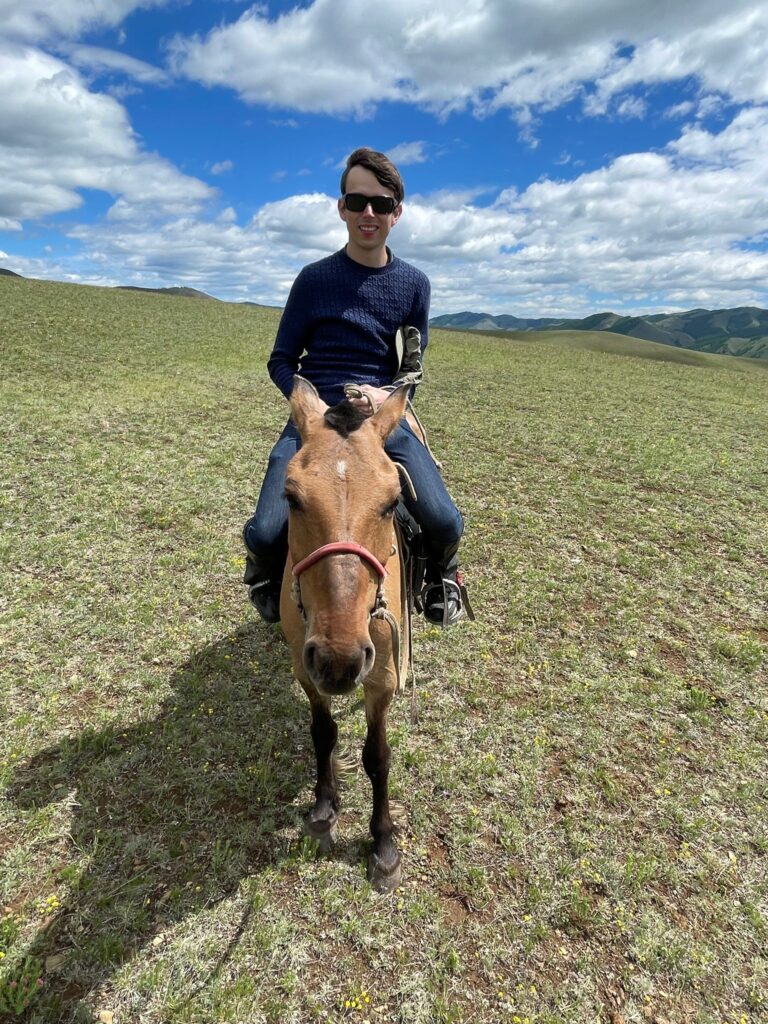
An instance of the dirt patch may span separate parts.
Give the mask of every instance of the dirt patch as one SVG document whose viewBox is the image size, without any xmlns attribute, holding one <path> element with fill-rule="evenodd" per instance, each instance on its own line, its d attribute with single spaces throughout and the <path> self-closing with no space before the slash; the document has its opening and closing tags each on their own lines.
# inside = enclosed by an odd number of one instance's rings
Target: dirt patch
<svg viewBox="0 0 768 1024">
<path fill-rule="evenodd" d="M 472 911 L 469 902 L 466 897 L 455 892 L 440 892 L 439 896 L 442 908 L 446 921 L 453 926 L 459 925 L 463 923 Z"/>
<path fill-rule="evenodd" d="M 659 650 L 659 656 L 662 661 L 669 670 L 678 676 L 684 674 L 687 668 L 687 664 L 685 656 L 679 651 L 664 644 Z"/>
</svg>

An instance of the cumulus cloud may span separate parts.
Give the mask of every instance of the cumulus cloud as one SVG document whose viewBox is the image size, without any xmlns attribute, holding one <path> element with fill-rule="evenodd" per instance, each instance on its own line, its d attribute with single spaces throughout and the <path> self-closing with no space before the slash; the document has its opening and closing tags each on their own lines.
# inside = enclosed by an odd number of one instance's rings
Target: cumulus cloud
<svg viewBox="0 0 768 1024">
<path fill-rule="evenodd" d="M 694 23 L 684 6 L 656 0 L 633 6 L 622 0 L 552 0 L 546 5 L 470 0 L 389 0 L 374 20 L 357 0 L 318 0 L 271 18 L 263 4 L 199 37 L 177 37 L 171 47 L 173 70 L 207 85 L 229 86 L 245 100 L 281 110 L 366 115 L 387 101 L 416 105 L 443 117 L 467 108 L 481 118 L 508 110 L 523 137 L 534 147 L 546 111 L 576 100 L 588 116 L 642 117 L 653 86 L 684 80 L 691 92 L 667 115 L 688 120 L 673 143 L 657 152 L 624 154 L 588 174 L 568 151 L 559 162 L 570 179 L 543 178 L 524 188 L 457 189 L 410 197 L 390 241 L 398 254 L 421 265 L 432 277 L 434 313 L 472 307 L 498 312 L 576 314 L 609 305 L 622 309 L 765 302 L 768 273 L 768 107 L 768 7 L 744 0 L 733 0 L 726 12 L 716 0 L 699 0 Z M 115 197 L 104 219 L 69 231 L 81 251 L 56 263 L 15 259 L 12 268 L 28 274 L 99 283 L 188 284 L 221 296 L 281 304 L 299 267 L 342 246 L 347 237 L 333 197 L 315 191 L 262 205 L 246 224 L 233 209 L 210 208 L 217 192 L 142 146 L 116 97 L 97 92 L 76 69 L 120 74 L 145 87 L 167 84 L 165 72 L 125 55 L 65 41 L 88 29 L 116 26 L 133 10 L 167 0 L 32 0 L 0 0 L 0 29 L 8 41 L 0 46 L 0 163 L 0 230 L 20 231 L 24 221 L 76 208 L 85 189 L 101 190 Z M 395 145 L 389 154 L 401 165 L 424 163 L 434 152 L 424 140 Z M 707 131 L 702 119 L 729 110 L 731 119 L 719 132 Z M 234 166 L 226 159 L 209 166 L 219 176 Z M 273 126 L 295 128 L 295 117 L 273 119 Z M 70 62 L 39 49 L 47 41 Z M 734 113 L 734 103 L 754 105 Z"/>
<path fill-rule="evenodd" d="M 522 190 L 506 189 L 484 204 L 487 193 L 445 192 L 411 197 L 389 241 L 397 254 L 422 266 L 433 282 L 433 314 L 467 308 L 532 315 L 585 315 L 600 308 L 642 311 L 699 305 L 721 306 L 765 302 L 768 256 L 759 240 L 768 233 L 768 109 L 742 111 L 719 134 L 689 126 L 664 152 L 623 155 L 605 167 L 568 180 L 543 179 Z M 238 224 L 232 209 L 213 220 L 179 215 L 159 225 L 134 214 L 75 231 L 93 264 L 131 283 L 186 283 L 229 299 L 246 298 L 280 306 L 300 266 L 340 248 L 347 238 L 334 198 L 322 193 L 307 193 L 264 204 L 246 225 Z"/>
<path fill-rule="evenodd" d="M 133 208 L 147 205 L 170 212 L 192 208 L 215 195 L 212 189 L 199 180 L 184 175 L 162 157 L 143 151 L 137 142 L 123 107 L 112 97 L 90 91 L 78 73 L 62 61 L 35 48 L 0 44 L 0 91 L 4 98 L 0 111 L 0 161 L 4 169 L 0 182 L 0 216 L 20 220 L 73 209 L 80 205 L 82 189 L 98 189 L 122 198 L 120 202 Z"/>
<path fill-rule="evenodd" d="M 131 13 L 137 9 L 163 6 L 172 0 L 78 0 L 24 0 L 23 4 L 15 0 L 0 0 L 0 23 L 3 35 L 8 39 L 30 42 L 42 42 L 47 40 L 72 38 L 87 30 L 119 25 Z"/>
<path fill-rule="evenodd" d="M 612 97 L 637 87 L 695 76 L 705 91 L 723 93 L 740 102 L 768 100 L 768 7 L 745 0 L 735 0 L 725 10 L 717 0 L 699 0 L 694 20 L 686 7 L 657 0 L 638 6 L 615 0 L 576 5 L 566 0 L 537 5 L 495 0 L 468 4 L 463 0 L 445 0 L 437 10 L 431 0 L 389 0 L 372 23 L 366 8 L 355 0 L 319 0 L 270 18 L 266 7 L 252 7 L 237 20 L 216 27 L 205 36 L 177 37 L 171 45 L 172 63 L 179 73 L 209 85 L 229 86 L 246 101 L 308 112 L 365 113 L 386 100 L 410 103 L 444 114 L 471 106 L 480 115 L 506 107 L 518 113 L 534 106 L 549 110 L 581 93 L 592 114 L 605 111 Z"/>
<path fill-rule="evenodd" d="M 402 143 L 387 151 L 387 155 L 396 165 L 401 166 L 423 163 L 427 161 L 428 157 L 427 152 L 428 144 L 422 140 L 416 142 Z"/>
</svg>

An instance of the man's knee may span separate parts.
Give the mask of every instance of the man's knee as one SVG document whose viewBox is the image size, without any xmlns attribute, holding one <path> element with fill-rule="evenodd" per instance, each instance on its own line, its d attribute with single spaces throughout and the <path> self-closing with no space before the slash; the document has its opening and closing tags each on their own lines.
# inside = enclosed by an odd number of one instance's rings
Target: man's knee
<svg viewBox="0 0 768 1024">
<path fill-rule="evenodd" d="M 245 525 L 243 532 L 243 539 L 246 547 L 251 553 L 267 559 L 271 553 L 279 551 L 287 544 L 287 522 L 268 519 L 254 515 Z"/>
</svg>

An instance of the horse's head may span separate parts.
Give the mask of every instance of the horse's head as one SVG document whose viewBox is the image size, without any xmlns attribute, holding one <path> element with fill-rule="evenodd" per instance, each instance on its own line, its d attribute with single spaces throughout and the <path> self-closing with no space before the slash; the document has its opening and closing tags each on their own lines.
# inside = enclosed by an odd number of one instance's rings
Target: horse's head
<svg viewBox="0 0 768 1024">
<path fill-rule="evenodd" d="M 300 576 L 300 600 L 306 620 L 302 665 L 316 688 L 326 696 L 350 692 L 369 673 L 377 656 L 370 634 L 370 615 L 375 605 L 381 578 L 375 563 L 385 565 L 393 552 L 393 517 L 400 491 L 400 475 L 384 451 L 384 442 L 403 417 L 409 389 L 402 388 L 392 394 L 373 416 L 366 417 L 346 404 L 329 409 L 309 382 L 297 376 L 290 401 L 292 416 L 301 435 L 302 447 L 288 465 L 285 492 L 289 505 L 289 550 L 293 567 L 310 558 Z M 365 555 L 348 551 L 326 553 L 315 561 L 308 556 L 335 542 L 363 547 Z"/>
</svg>

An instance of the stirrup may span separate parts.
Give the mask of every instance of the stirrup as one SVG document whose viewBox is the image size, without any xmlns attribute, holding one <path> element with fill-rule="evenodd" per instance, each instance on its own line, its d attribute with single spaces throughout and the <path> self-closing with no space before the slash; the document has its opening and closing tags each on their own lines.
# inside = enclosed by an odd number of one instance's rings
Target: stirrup
<svg viewBox="0 0 768 1024">
<path fill-rule="evenodd" d="M 421 595 L 424 616 L 427 620 L 444 628 L 455 625 L 466 618 L 470 621 L 474 621 L 474 615 L 465 585 L 461 579 L 442 578 L 439 582 L 426 584 Z M 440 590 L 442 594 L 442 602 L 438 597 Z"/>
<path fill-rule="evenodd" d="M 269 624 L 280 622 L 280 588 L 270 581 L 248 585 L 247 591 L 249 600 L 264 621 Z"/>
</svg>

